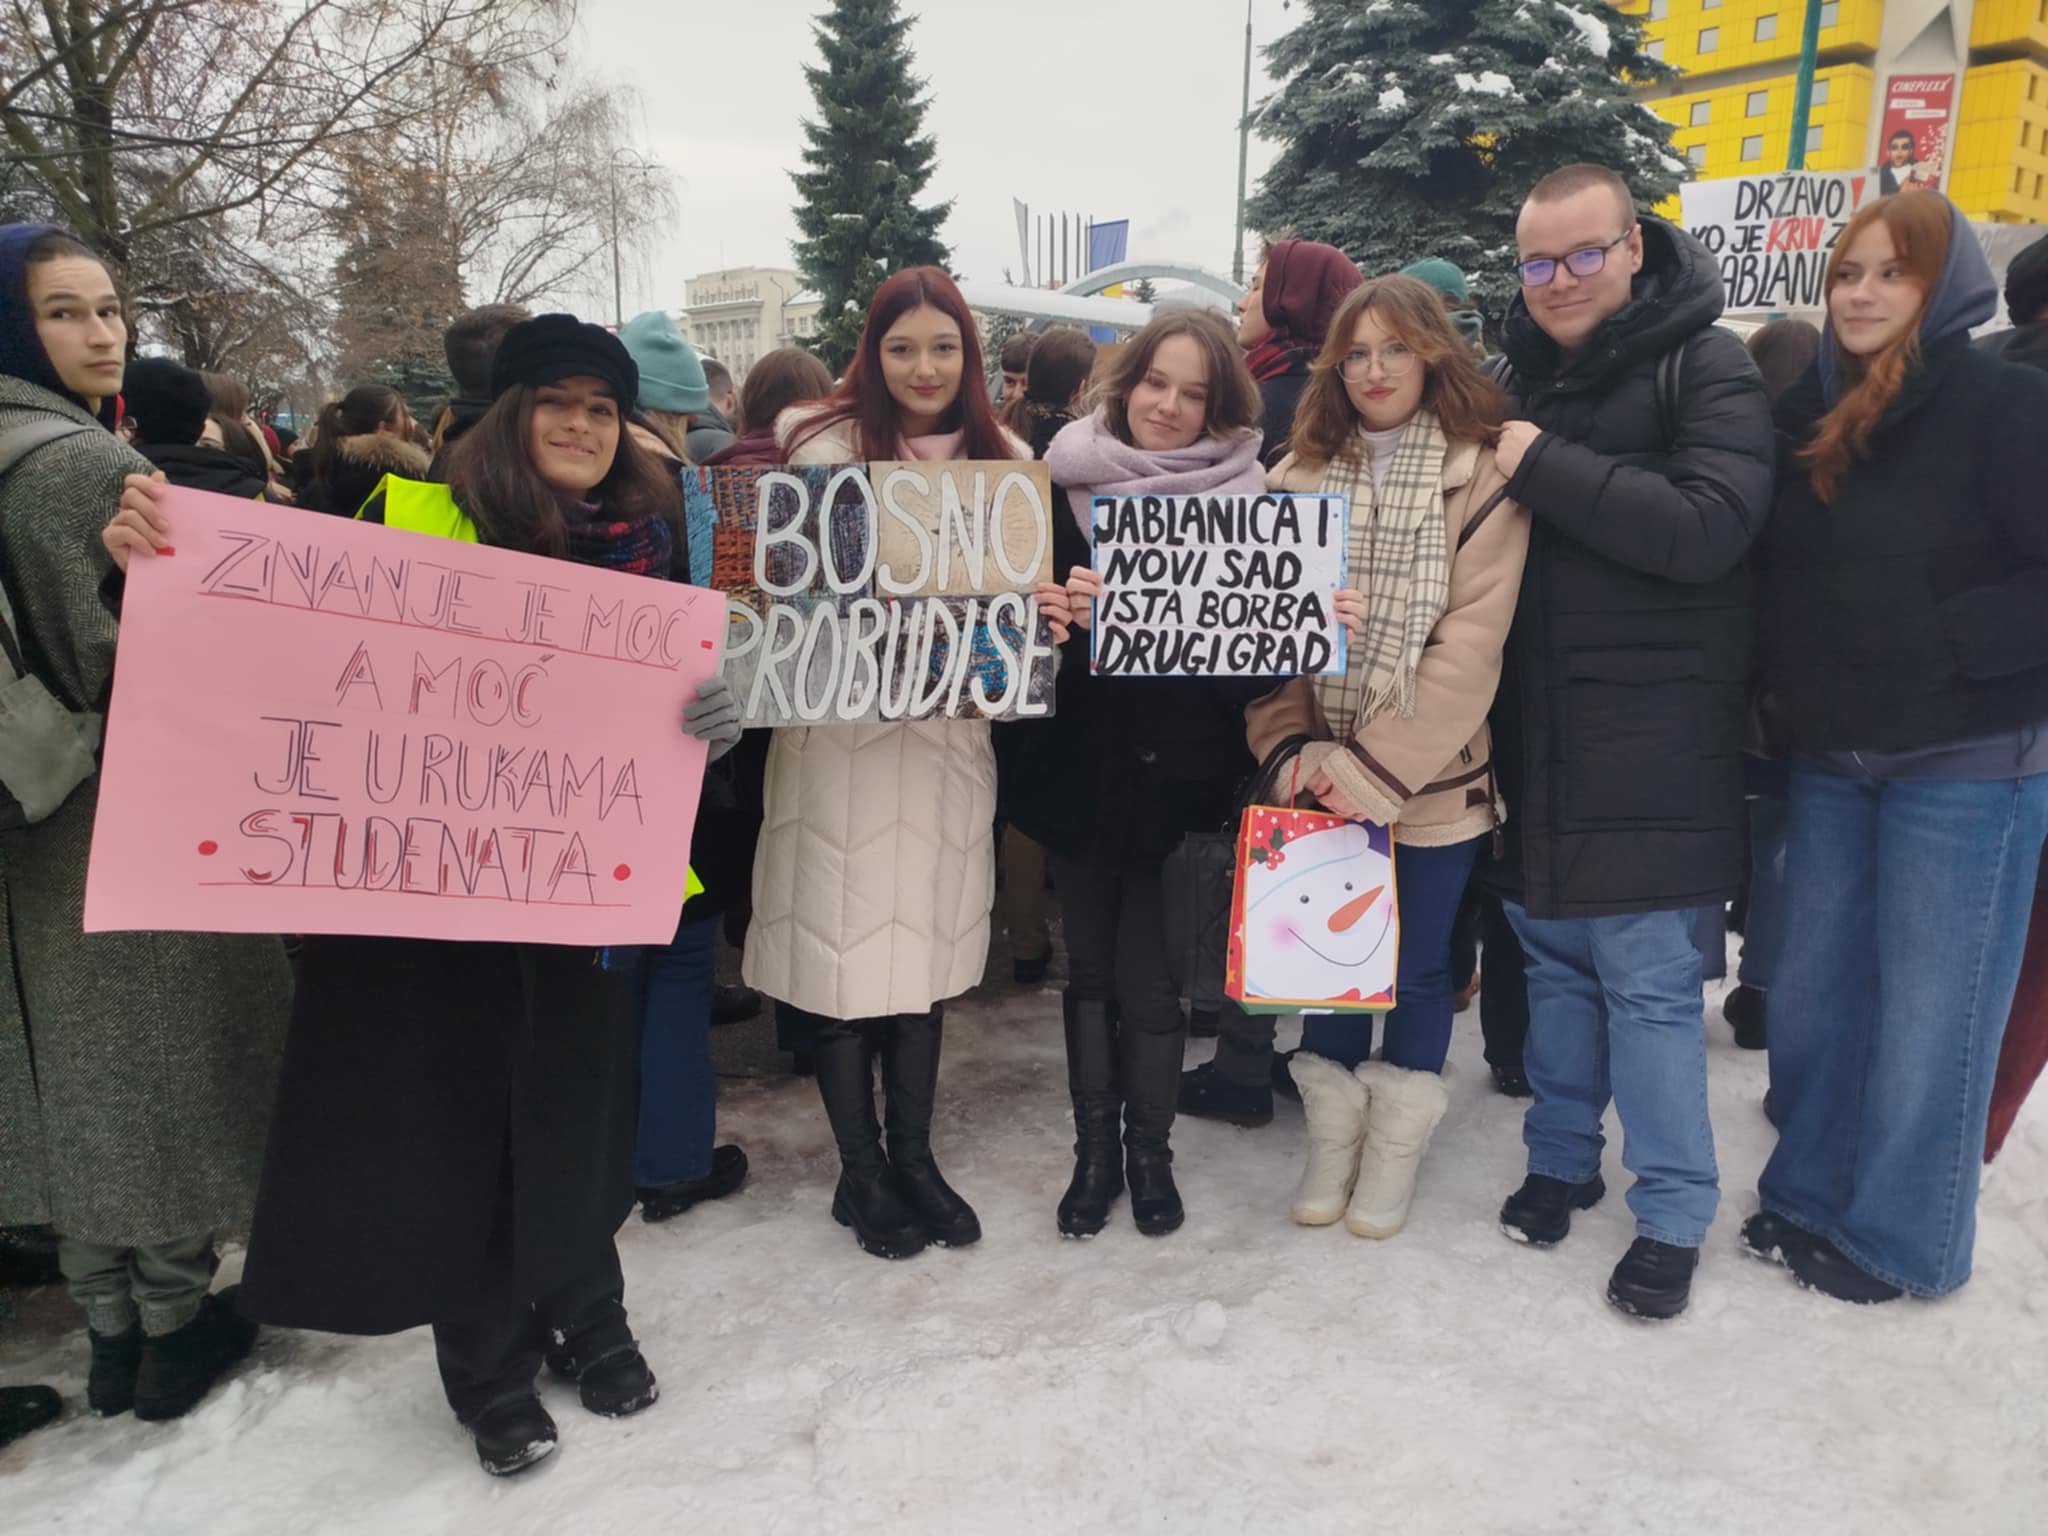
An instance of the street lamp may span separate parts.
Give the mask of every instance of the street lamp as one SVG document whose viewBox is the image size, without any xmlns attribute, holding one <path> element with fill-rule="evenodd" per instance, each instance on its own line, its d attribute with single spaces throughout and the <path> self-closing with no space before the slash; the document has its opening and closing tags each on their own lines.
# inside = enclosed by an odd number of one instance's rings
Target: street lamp
<svg viewBox="0 0 2048 1536">
<path fill-rule="evenodd" d="M 615 328 L 622 329 L 624 324 L 622 270 L 622 251 L 618 173 L 621 168 L 621 156 L 626 157 L 623 168 L 643 174 L 663 169 L 659 164 L 648 160 L 635 149 L 615 150 L 608 163 L 609 180 L 611 238 L 614 296 Z"/>
</svg>

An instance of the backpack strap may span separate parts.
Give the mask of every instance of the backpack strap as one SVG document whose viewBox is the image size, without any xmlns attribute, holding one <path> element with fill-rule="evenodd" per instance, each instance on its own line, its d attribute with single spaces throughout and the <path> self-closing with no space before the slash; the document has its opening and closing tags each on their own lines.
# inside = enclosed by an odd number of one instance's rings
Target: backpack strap
<svg viewBox="0 0 2048 1536">
<path fill-rule="evenodd" d="M 1681 343 L 1659 357 L 1654 380 L 1654 397 L 1662 441 L 1667 455 L 1676 449 L 1679 434 L 1685 343 Z"/>
</svg>

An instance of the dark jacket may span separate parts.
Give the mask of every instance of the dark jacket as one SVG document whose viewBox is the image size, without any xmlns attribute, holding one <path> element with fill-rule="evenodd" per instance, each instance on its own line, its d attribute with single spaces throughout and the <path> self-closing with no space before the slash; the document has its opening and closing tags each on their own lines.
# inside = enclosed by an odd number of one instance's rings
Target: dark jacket
<svg viewBox="0 0 2048 1536">
<path fill-rule="evenodd" d="M 1987 354 L 2002 358 L 2006 361 L 2039 369 L 2048 369 L 2048 320 L 2040 320 L 2032 323 L 1996 333 L 1982 339 L 1977 345 Z"/>
<path fill-rule="evenodd" d="M 242 1309 L 260 1321 L 340 1333 L 387 1334 L 452 1316 L 496 1294 L 535 1299 L 588 1273 L 632 1207 L 638 1014 L 633 970 L 603 968 L 597 950 L 559 946 L 309 935 L 299 961 L 296 996 L 241 1291 Z"/>
<path fill-rule="evenodd" d="M 701 461 L 703 467 L 754 467 L 779 465 L 787 461 L 772 428 L 757 432 L 751 432 L 728 443 Z"/>
<path fill-rule="evenodd" d="M 1310 378 L 1310 353 L 1296 349 L 1292 354 L 1287 371 L 1257 382 L 1262 405 L 1261 427 L 1263 436 L 1260 455 L 1261 461 L 1269 470 L 1289 453 L 1296 411 Z"/>
<path fill-rule="evenodd" d="M 2048 721 L 2048 519 L 2042 515 L 2042 487 L 2048 484 L 2048 376 L 1969 345 L 1968 325 L 1991 314 L 1996 292 L 1977 240 L 1956 239 L 1921 329 L 1922 359 L 1871 435 L 1869 457 L 1852 465 L 1831 504 L 1820 502 L 1799 455 L 1837 391 L 1817 366 L 1780 401 L 1778 495 L 1761 553 L 1765 679 L 1774 719 L 1796 749 L 1897 751 L 1948 743 Z"/>
<path fill-rule="evenodd" d="M 1742 753 L 1752 654 L 1753 600 L 1744 558 L 1770 507 L 1773 448 L 1769 407 L 1758 373 L 1738 339 L 1713 325 L 1725 302 L 1716 263 L 1699 243 L 1662 220 L 1643 215 L 1645 263 L 1629 303 L 1603 323 L 1579 357 L 1567 363 L 1516 296 L 1504 327 L 1517 413 L 1544 429 L 1510 481 L 1510 496 L 1533 513 L 1532 539 L 1492 723 L 1508 818 L 1503 855 L 1487 878 L 1541 919 L 1691 908 L 1733 896 L 1745 863 Z M 1683 347 L 1673 441 L 1666 442 L 1653 383 L 1660 357 Z"/>
<path fill-rule="evenodd" d="M 996 725 L 999 812 L 1035 841 L 1053 850 L 1115 864 L 1156 867 L 1188 832 L 1218 830 L 1232 819 L 1240 789 L 1255 767 L 1246 742 L 1244 706 L 1275 688 L 1277 679 L 1195 678 L 1098 679 L 1089 671 L 1090 636 L 1078 626 L 1063 647 L 1056 676 L 1056 706 L 1052 719 Z M 1091 562 L 1090 544 L 1071 514 L 1066 488 L 1053 485 L 1054 581 Z M 1072 417 L 1059 412 L 1034 423 L 1032 445 L 1036 458 Z"/>
<path fill-rule="evenodd" d="M 132 445 L 159 470 L 173 486 L 235 497 L 261 499 L 269 486 L 263 477 L 252 473 L 244 461 L 206 443 L 186 445 L 142 443 Z"/>
<path fill-rule="evenodd" d="M 411 479 L 428 479 L 430 462 L 427 451 L 392 433 L 374 432 L 341 438 L 323 475 L 311 473 L 311 460 L 304 461 L 309 472 L 296 497 L 300 509 L 353 518 L 388 473 Z"/>
<path fill-rule="evenodd" d="M 685 453 L 692 464 L 700 464 L 735 441 L 735 434 L 729 422 L 716 408 L 707 406 L 703 411 L 693 413 L 693 424 L 685 438 Z"/>
</svg>

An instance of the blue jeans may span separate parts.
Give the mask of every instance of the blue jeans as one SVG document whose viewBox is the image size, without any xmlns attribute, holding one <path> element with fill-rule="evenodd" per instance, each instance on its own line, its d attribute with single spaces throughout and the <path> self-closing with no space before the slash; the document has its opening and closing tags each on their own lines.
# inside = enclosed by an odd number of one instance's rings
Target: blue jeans
<svg viewBox="0 0 2048 1536">
<path fill-rule="evenodd" d="M 1763 1208 L 1831 1241 L 1859 1268 L 1911 1293 L 1932 1296 L 1953 1291 L 1970 1277 L 1981 1159 L 1999 1046 L 2015 990 L 2048 818 L 2048 775 L 1993 781 L 1882 781 L 1796 764 L 1791 785 L 1784 943 L 1771 1001 L 1770 1070 L 1781 1136 L 1759 1183 Z"/>
<path fill-rule="evenodd" d="M 1718 1204 L 1718 1176 L 1708 1111 L 1701 958 L 1694 941 L 1695 912 L 1677 911 L 1580 919 L 1536 920 L 1517 904 L 1505 905 L 1526 954 L 1530 1021 L 1524 1064 L 1534 1097 L 1523 1123 L 1529 1173 L 1581 1184 L 1599 1174 L 1605 1142 L 1601 1122 L 1611 1096 L 1623 1125 L 1623 1163 L 1636 1177 L 1627 1200 L 1641 1236 L 1681 1247 L 1699 1247 Z"/>
<path fill-rule="evenodd" d="M 1395 1008 L 1386 1014 L 1383 1057 L 1390 1065 L 1439 1074 L 1449 1049 L 1453 1024 L 1452 930 L 1482 838 L 1443 847 L 1398 846 L 1394 855 L 1399 928 Z M 1374 1015 L 1369 1013 L 1304 1015 L 1301 1048 L 1352 1069 L 1371 1056 Z"/>
<path fill-rule="evenodd" d="M 1751 871 L 1738 980 L 1741 985 L 1768 992 L 1772 987 L 1782 943 L 1785 905 L 1785 863 L 1788 802 L 1782 795 L 1751 798 L 1747 803 Z"/>
<path fill-rule="evenodd" d="M 639 1114 L 635 1161 L 635 1184 L 642 1188 L 700 1179 L 710 1174 L 715 1133 L 716 1080 L 708 1046 L 718 918 L 680 925 L 670 945 L 646 951 L 646 984 L 640 1043 Z"/>
</svg>

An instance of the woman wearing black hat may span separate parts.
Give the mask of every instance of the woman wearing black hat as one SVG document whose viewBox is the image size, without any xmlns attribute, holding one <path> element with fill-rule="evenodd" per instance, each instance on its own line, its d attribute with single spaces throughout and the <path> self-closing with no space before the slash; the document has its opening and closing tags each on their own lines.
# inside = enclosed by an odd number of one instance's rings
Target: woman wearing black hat
<svg viewBox="0 0 2048 1536">
<path fill-rule="evenodd" d="M 553 1451 L 557 1432 L 534 1389 L 540 1364 L 577 1383 L 586 1409 L 617 1418 L 653 1404 L 657 1384 L 628 1327 L 615 1234 L 633 1205 L 638 954 L 549 945 L 331 936 L 308 938 L 245 1274 L 242 1306 L 261 1320 L 342 1333 L 383 1334 L 431 1323 L 444 1389 L 488 1472 L 515 1473 Z M 450 454 L 446 487 L 389 477 L 359 515 L 366 519 L 661 579 L 687 570 L 677 483 L 620 429 L 638 374 L 618 340 L 600 328 L 549 314 L 515 327 L 495 358 L 492 407 Z M 738 736 L 737 713 L 718 678 L 692 704 L 683 727 L 721 752 Z M 107 545 L 117 558 L 163 538 L 150 524 L 146 482 L 132 481 Z"/>
</svg>

